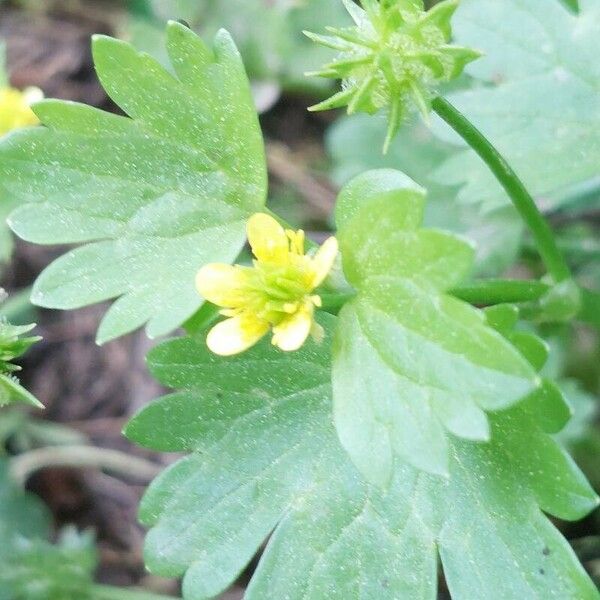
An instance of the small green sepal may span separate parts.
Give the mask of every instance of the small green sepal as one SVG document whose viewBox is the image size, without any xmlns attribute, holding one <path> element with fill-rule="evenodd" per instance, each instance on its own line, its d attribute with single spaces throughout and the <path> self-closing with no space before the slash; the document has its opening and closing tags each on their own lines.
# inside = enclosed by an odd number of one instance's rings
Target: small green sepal
<svg viewBox="0 0 600 600">
<path fill-rule="evenodd" d="M 14 373 L 20 370 L 19 366 L 15 365 L 12 361 L 23 355 L 30 347 L 42 338 L 35 336 L 22 337 L 34 328 L 34 324 L 19 326 L 12 325 L 5 318 L 0 318 L 0 407 L 15 402 L 20 402 L 43 408 L 42 404 L 30 393 L 21 386 Z M 6 299 L 6 293 L 0 288 L 0 303 Z"/>
</svg>

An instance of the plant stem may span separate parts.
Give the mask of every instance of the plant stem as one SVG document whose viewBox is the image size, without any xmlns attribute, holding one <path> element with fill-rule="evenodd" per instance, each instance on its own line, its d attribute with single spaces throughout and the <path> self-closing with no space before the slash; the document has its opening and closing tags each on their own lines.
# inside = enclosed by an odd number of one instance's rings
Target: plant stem
<svg viewBox="0 0 600 600">
<path fill-rule="evenodd" d="M 356 292 L 349 292 L 347 293 L 324 293 L 320 294 L 322 302 L 322 309 L 326 312 L 337 315 L 341 308 L 356 295 Z"/>
<path fill-rule="evenodd" d="M 136 589 L 122 588 L 104 585 L 93 585 L 93 596 L 94 600 L 175 600 L 173 596 L 168 596 L 156 594 L 140 589 Z"/>
<path fill-rule="evenodd" d="M 550 290 L 551 286 L 538 281 L 518 280 L 480 280 L 465 286 L 458 287 L 450 291 L 451 294 L 460 299 L 475 305 L 486 306 L 505 303 L 511 303 L 528 302 L 538 300 Z"/>
<path fill-rule="evenodd" d="M 160 466 L 143 459 L 115 450 L 82 445 L 70 446 L 59 446 L 47 447 L 26 452 L 11 459 L 10 464 L 11 474 L 19 485 L 24 486 L 30 476 L 35 472 L 43 468 L 60 466 L 65 467 L 105 469 L 126 477 L 138 478 L 145 481 L 149 481 L 156 477 L 161 470 Z"/>
<path fill-rule="evenodd" d="M 551 285 L 535 280 L 517 280 L 489 279 L 471 282 L 470 284 L 451 289 L 448 293 L 468 303 L 481 306 L 489 306 L 497 304 L 530 302 L 538 300 L 552 289 Z M 341 308 L 355 296 L 357 292 L 344 292 L 342 293 L 333 293 L 321 294 L 323 310 L 332 314 L 337 314 Z"/>
<path fill-rule="evenodd" d="M 465 140 L 487 165 L 505 190 L 519 213 L 529 228 L 536 243 L 537 248 L 546 266 L 549 273 L 556 283 L 571 278 L 570 270 L 562 254 L 559 249 L 550 226 L 539 210 L 530 194 L 514 171 L 503 157 L 479 130 L 461 113 L 445 99 L 438 96 L 432 101 L 432 109 Z"/>
</svg>

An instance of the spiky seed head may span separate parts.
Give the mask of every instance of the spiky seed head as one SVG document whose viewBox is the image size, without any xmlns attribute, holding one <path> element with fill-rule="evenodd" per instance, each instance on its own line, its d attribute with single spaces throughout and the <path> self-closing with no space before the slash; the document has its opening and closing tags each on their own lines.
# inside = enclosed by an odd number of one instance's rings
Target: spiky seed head
<svg viewBox="0 0 600 600">
<path fill-rule="evenodd" d="M 383 110 L 388 111 L 388 129 L 384 147 L 385 153 L 405 117 L 416 107 L 427 120 L 431 102 L 437 86 L 458 76 L 467 64 L 480 56 L 479 51 L 450 44 L 451 32 L 450 21 L 458 5 L 458 0 L 445 0 L 426 12 L 422 0 L 361 0 L 361 7 L 350 0 L 343 1 L 354 22 L 354 26 L 346 28 L 327 28 L 328 36 L 305 32 L 307 36 L 315 42 L 338 51 L 338 57 L 320 70 L 307 75 L 341 79 L 342 90 L 310 109 L 317 111 L 347 106 L 348 113 L 363 112 L 370 114 Z"/>
</svg>

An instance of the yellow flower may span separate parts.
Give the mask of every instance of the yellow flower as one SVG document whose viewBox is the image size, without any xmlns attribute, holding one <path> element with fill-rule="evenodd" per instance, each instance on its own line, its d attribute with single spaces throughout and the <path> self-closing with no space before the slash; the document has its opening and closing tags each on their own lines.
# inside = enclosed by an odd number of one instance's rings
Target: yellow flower
<svg viewBox="0 0 600 600">
<path fill-rule="evenodd" d="M 207 343 L 210 350 L 219 355 L 228 356 L 242 352 L 256 343 L 272 328 L 273 332 L 272 343 L 283 351 L 293 351 L 299 349 L 311 333 L 318 340 L 323 334 L 322 329 L 314 320 L 314 309 L 321 306 L 321 297 L 312 293 L 323 281 L 331 270 L 338 251 L 337 239 L 330 237 L 313 256 L 304 254 L 304 232 L 286 230 L 267 214 L 257 213 L 250 218 L 247 225 L 247 234 L 254 256 L 253 267 L 222 264 L 208 264 L 199 271 L 196 280 L 197 291 L 207 300 L 221 307 L 220 314 L 229 317 L 212 328 L 207 337 Z"/>
<path fill-rule="evenodd" d="M 8 87 L 0 90 L 0 137 L 14 129 L 38 124 L 39 120 L 30 108 L 31 104 L 43 99 L 43 93 L 40 89 L 33 87 L 27 88 L 22 92 L 13 88 Z"/>
</svg>

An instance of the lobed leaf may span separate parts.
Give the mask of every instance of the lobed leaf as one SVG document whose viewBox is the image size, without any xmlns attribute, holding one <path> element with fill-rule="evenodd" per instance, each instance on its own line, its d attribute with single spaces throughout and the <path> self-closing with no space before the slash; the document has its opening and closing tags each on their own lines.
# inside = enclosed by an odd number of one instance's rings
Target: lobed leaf
<svg viewBox="0 0 600 600">
<path fill-rule="evenodd" d="M 218 358 L 191 338 L 177 339 L 155 348 L 148 357 L 151 370 L 164 385 L 184 388 L 141 410 L 125 431 L 130 438 L 150 448 L 192 452 L 167 470 L 150 487 L 141 506 L 141 519 L 151 528 L 146 545 L 146 561 L 152 572 L 167 576 L 184 575 L 184 598 L 198 600 L 216 596 L 235 580 L 266 540 L 271 536 L 245 596 L 249 600 L 269 598 L 306 599 L 383 599 L 430 600 L 436 597 L 438 553 L 454 600 L 484 597 L 496 600 L 547 597 L 576 600 L 599 598 L 596 590 L 566 542 L 539 508 L 566 519 L 578 518 L 596 506 L 597 498 L 570 458 L 521 406 L 490 416 L 492 441 L 486 444 L 451 438 L 449 442 L 448 479 L 427 474 L 398 459 L 389 487 L 384 490 L 366 483 L 340 446 L 331 418 L 330 342 L 337 323 L 334 317 L 323 315 L 326 338 L 321 345 L 310 343 L 295 354 L 280 353 L 266 342 L 235 358 Z"/>
<path fill-rule="evenodd" d="M 183 25 L 172 23 L 167 28 L 167 47 L 174 75 L 149 56 L 138 53 L 128 44 L 102 36 L 93 38 L 94 61 L 101 82 L 109 95 L 129 116 L 118 116 L 71 102 L 45 101 L 34 108 L 45 127 L 12 134 L 0 146 L 0 175 L 4 189 L 21 203 L 8 219 L 12 228 L 22 239 L 41 244 L 85 243 L 64 255 L 43 272 L 34 286 L 33 301 L 41 306 L 69 309 L 117 298 L 100 325 L 98 340 L 105 343 L 146 323 L 149 336 L 165 335 L 189 318 L 202 304 L 194 288 L 194 275 L 205 262 L 233 262 L 245 241 L 244 220 L 264 204 L 266 192 L 266 172 L 263 143 L 247 80 L 239 55 L 227 32 L 218 32 L 212 50 Z"/>
<path fill-rule="evenodd" d="M 514 263 L 521 246 L 523 225 L 513 206 L 505 206 L 483 215 L 467 206 L 456 203 L 457 188 L 434 180 L 432 176 L 441 165 L 458 151 L 456 147 L 438 139 L 420 122 L 406 123 L 391 143 L 387 155 L 382 156 L 378 144 L 385 135 L 386 122 L 366 115 L 354 115 L 340 118 L 329 128 L 326 139 L 328 152 L 334 164 L 333 176 L 338 184 L 344 185 L 352 178 L 369 169 L 388 168 L 400 169 L 419 184 L 427 189 L 428 200 L 425 212 L 425 223 L 429 226 L 438 227 L 464 234 L 476 243 L 476 256 L 475 273 L 482 276 L 497 276 Z"/>
<path fill-rule="evenodd" d="M 319 0 L 304 0 L 300 3 L 276 0 L 266 5 L 264 0 L 229 0 L 225 3 L 217 0 L 148 0 L 145 13 L 133 16 L 126 25 L 128 39 L 133 39 L 135 45 L 155 55 L 165 64 L 169 61 L 162 49 L 162 23 L 176 15 L 190 25 L 192 29 L 204 37 L 212 37 L 222 26 L 230 32 L 240 51 L 250 79 L 255 83 L 256 103 L 259 110 L 271 106 L 278 96 L 281 87 L 294 93 L 299 91 L 320 94 L 330 89 L 332 82 L 321 82 L 304 76 L 305 72 L 315 70 L 333 57 L 333 53 L 310 43 L 302 33 L 305 29 L 320 29 L 327 25 L 345 26 L 350 20 L 341 2 L 323 2 Z M 261 84 L 265 85 L 267 102 L 261 102 L 259 91 Z"/>
<path fill-rule="evenodd" d="M 391 171 L 370 171 L 349 183 L 339 196 L 336 212 L 345 275 L 359 293 L 341 310 L 333 361 L 334 416 L 340 439 L 358 468 L 370 482 L 384 486 L 392 479 L 396 460 L 407 461 L 419 469 L 442 475 L 449 475 L 449 433 L 460 438 L 479 441 L 490 440 L 490 427 L 485 412 L 505 409 L 517 402 L 540 384 L 535 372 L 524 357 L 496 331 L 487 326 L 483 313 L 444 292 L 459 284 L 469 271 L 473 260 L 473 249 L 463 238 L 437 230 L 419 228 L 423 215 L 424 191 L 407 182 L 404 174 Z"/>
</svg>

